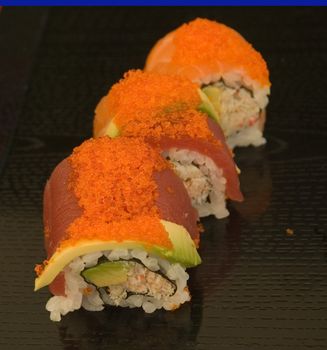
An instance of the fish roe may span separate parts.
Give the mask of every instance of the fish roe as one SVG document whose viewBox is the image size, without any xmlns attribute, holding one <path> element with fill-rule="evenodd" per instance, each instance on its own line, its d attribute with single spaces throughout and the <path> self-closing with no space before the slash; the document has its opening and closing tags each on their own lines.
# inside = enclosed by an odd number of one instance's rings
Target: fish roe
<svg viewBox="0 0 327 350">
<path fill-rule="evenodd" d="M 175 30 L 173 38 L 174 50 L 171 59 L 171 63 L 187 70 L 187 67 L 207 68 L 213 73 L 222 73 L 234 70 L 243 69 L 249 77 L 265 86 L 270 86 L 269 75 L 266 63 L 261 54 L 257 51 L 237 32 L 231 28 L 223 24 L 213 21 L 207 19 L 197 18 Z"/>
<path fill-rule="evenodd" d="M 46 266 L 47 264 L 48 266 L 49 261 L 50 260 L 46 259 L 41 263 L 43 264 L 36 264 L 34 268 L 34 270 L 37 276 L 40 276 L 43 272 Z"/>
<path fill-rule="evenodd" d="M 197 85 L 185 78 L 179 76 L 163 75 L 156 73 L 144 72 L 140 70 L 129 70 L 119 82 L 112 87 L 107 97 L 107 107 L 111 116 L 115 116 L 115 121 L 120 125 L 134 120 L 135 117 L 149 119 L 154 115 L 163 112 L 169 112 L 187 109 L 197 108 L 201 102 Z"/>
<path fill-rule="evenodd" d="M 92 294 L 93 290 L 91 287 L 87 287 L 82 290 L 83 295 L 88 296 Z"/>
<path fill-rule="evenodd" d="M 199 140 L 203 139 L 213 144 L 220 144 L 219 140 L 215 138 L 207 123 L 207 116 L 201 112 L 194 110 L 185 110 L 183 111 L 177 111 L 169 113 L 164 113 L 158 114 L 149 119 L 139 118 L 136 117 L 133 121 L 120 125 L 122 135 L 130 137 L 137 136 L 146 138 L 157 143 L 163 138 L 176 139 L 182 139 L 189 138 Z"/>
<path fill-rule="evenodd" d="M 35 265 L 35 266 L 34 270 L 36 274 L 38 276 L 39 276 L 41 275 L 44 269 L 44 265 L 42 264 L 39 264 Z"/>
<path fill-rule="evenodd" d="M 158 151 L 138 139 L 132 139 L 122 137 L 112 140 L 106 137 L 95 139 L 90 139 L 75 149 L 72 155 L 68 158 L 72 171 L 69 181 L 69 186 L 76 196 L 79 205 L 83 210 L 82 215 L 71 223 L 67 230 L 67 237 L 60 247 L 73 245 L 76 241 L 87 240 L 114 240 L 120 242 L 127 240 L 134 240 L 168 247 L 172 247 L 167 233 L 160 222 L 159 213 L 156 203 L 158 192 L 157 185 L 152 177 L 154 172 L 169 168 L 169 164 L 161 157 Z"/>
</svg>

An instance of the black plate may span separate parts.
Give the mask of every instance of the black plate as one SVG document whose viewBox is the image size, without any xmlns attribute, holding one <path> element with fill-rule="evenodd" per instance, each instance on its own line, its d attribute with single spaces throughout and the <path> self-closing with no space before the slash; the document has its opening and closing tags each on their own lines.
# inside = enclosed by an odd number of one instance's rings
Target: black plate
<svg viewBox="0 0 327 350">
<path fill-rule="evenodd" d="M 247 349 L 327 349 L 327 293 L 326 234 L 327 212 L 326 202 L 327 154 L 327 76 L 327 13 L 325 8 L 107 8 L 5 9 L 0 13 L 0 148 L 2 171 L 0 190 L 0 268 L 1 274 L 0 349 L 9 349 Z M 43 186 L 53 167 L 84 139 L 91 136 L 93 109 L 99 99 L 128 68 L 142 67 L 148 50 L 158 38 L 181 23 L 197 16 L 204 16 L 222 21 L 240 31 L 267 58 L 273 85 L 266 132 L 268 143 L 265 147 L 237 150 L 236 158 L 242 171 L 241 179 L 246 201 L 240 205 L 230 204 L 231 217 L 220 221 L 210 218 L 203 220 L 206 229 L 201 242 L 202 266 L 191 271 L 190 285 L 193 297 L 192 302 L 171 313 L 162 311 L 148 315 L 139 310 L 108 309 L 101 313 L 80 311 L 67 315 L 60 324 L 51 322 L 44 307 L 49 295 L 48 290 L 33 293 L 33 266 L 44 259 L 41 215 Z M 287 228 L 294 230 L 293 236 L 286 233 Z"/>
</svg>

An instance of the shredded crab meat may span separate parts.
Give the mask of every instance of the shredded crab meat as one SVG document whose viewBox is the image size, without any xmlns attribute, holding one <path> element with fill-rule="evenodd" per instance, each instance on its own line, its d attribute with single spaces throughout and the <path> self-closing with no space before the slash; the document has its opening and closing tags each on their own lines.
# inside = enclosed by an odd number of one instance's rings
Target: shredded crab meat
<svg viewBox="0 0 327 350">
<path fill-rule="evenodd" d="M 226 179 L 224 178 L 222 169 L 218 168 L 214 162 L 209 158 L 196 152 L 182 149 L 177 149 L 173 148 L 164 154 L 166 157 L 173 166 L 176 172 L 183 182 L 186 189 L 190 197 L 192 204 L 198 211 L 200 217 L 208 216 L 213 214 L 218 218 L 224 218 L 229 214 L 226 208 L 225 192 L 226 188 Z"/>
<path fill-rule="evenodd" d="M 182 180 L 186 188 L 188 193 L 192 200 L 193 204 L 201 204 L 207 201 L 213 186 L 211 182 L 210 177 L 206 175 L 204 169 L 201 170 L 199 165 L 195 163 L 187 164 L 182 164 L 178 161 L 171 161 L 177 173 Z"/>
<path fill-rule="evenodd" d="M 260 116 L 260 107 L 257 101 L 255 100 L 250 91 L 243 87 L 237 88 L 230 87 L 226 85 L 221 80 L 213 85 L 218 88 L 220 92 L 219 98 L 221 126 L 226 136 L 228 136 L 244 128 L 254 125 Z"/>
<path fill-rule="evenodd" d="M 106 290 L 114 304 L 119 305 L 121 301 L 127 298 L 128 294 L 140 294 L 149 296 L 161 300 L 161 299 L 165 300 L 166 299 L 174 294 L 176 290 L 176 286 L 166 278 L 159 274 L 150 270 L 141 264 L 134 262 L 129 262 L 130 268 L 127 275 L 127 281 L 123 284 L 107 286 L 109 287 Z"/>
</svg>

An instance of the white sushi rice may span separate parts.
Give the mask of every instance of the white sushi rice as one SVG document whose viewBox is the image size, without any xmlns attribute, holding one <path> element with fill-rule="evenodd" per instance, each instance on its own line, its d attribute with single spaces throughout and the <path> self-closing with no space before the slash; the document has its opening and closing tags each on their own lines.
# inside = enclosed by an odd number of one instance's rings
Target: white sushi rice
<svg viewBox="0 0 327 350">
<path fill-rule="evenodd" d="M 254 125 L 244 128 L 232 134 L 228 137 L 227 137 L 226 141 L 228 145 L 231 149 L 235 148 L 237 146 L 244 147 L 251 146 L 257 147 L 265 144 L 266 140 L 263 136 L 262 130 L 261 130 L 259 126 L 258 127 L 259 122 L 256 122 Z"/>
<path fill-rule="evenodd" d="M 222 169 L 218 168 L 211 159 L 197 152 L 183 149 L 171 148 L 165 155 L 173 165 L 176 172 L 181 179 L 182 179 L 190 197 L 193 205 L 198 211 L 200 217 L 204 217 L 210 215 L 214 215 L 218 218 L 224 218 L 230 214 L 226 208 L 226 197 L 225 193 L 226 189 L 226 179 L 224 178 Z"/>
<path fill-rule="evenodd" d="M 142 307 L 145 312 L 151 313 L 158 309 L 172 310 L 178 307 L 185 302 L 190 300 L 190 295 L 187 288 L 187 281 L 189 277 L 184 268 L 180 264 L 172 263 L 157 257 L 149 255 L 146 251 L 137 250 L 117 249 L 117 250 L 98 252 L 82 256 L 75 259 L 64 269 L 65 279 L 65 296 L 54 296 L 49 299 L 46 305 L 46 309 L 50 312 L 50 319 L 53 321 L 60 321 L 62 316 L 68 313 L 81 308 L 91 311 L 100 311 L 104 309 L 105 304 L 133 308 L 138 307 Z M 175 293 L 171 296 L 161 296 L 160 293 L 154 297 L 143 295 L 131 295 L 124 299 L 118 300 L 113 298 L 101 288 L 101 297 L 99 292 L 93 285 L 86 282 L 80 274 L 86 268 L 96 266 L 100 257 L 105 256 L 109 261 L 116 261 L 121 259 L 128 260 L 135 258 L 139 260 L 151 271 L 159 271 L 175 283 L 177 288 Z"/>
</svg>

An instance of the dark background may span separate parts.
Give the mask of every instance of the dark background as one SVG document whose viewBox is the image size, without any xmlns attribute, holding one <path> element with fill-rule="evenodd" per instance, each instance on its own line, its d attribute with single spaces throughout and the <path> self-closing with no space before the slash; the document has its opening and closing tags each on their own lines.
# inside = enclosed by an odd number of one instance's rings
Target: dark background
<svg viewBox="0 0 327 350">
<path fill-rule="evenodd" d="M 327 12 L 325 8 L 180 8 L 4 8 L 0 14 L 0 272 L 0 349 L 214 349 L 327 349 L 327 234 L 326 182 L 327 174 Z M 33 266 L 44 259 L 41 215 L 43 186 L 53 167 L 84 139 L 91 136 L 93 111 L 99 100 L 126 70 L 143 66 L 147 52 L 157 39 L 173 28 L 198 16 L 203 16 L 223 22 L 241 32 L 266 58 L 271 73 L 272 91 L 265 134 L 269 143 L 263 147 L 238 150 L 236 159 L 242 171 L 241 179 L 246 201 L 242 204 L 230 205 L 231 217 L 220 221 L 210 218 L 203 220 L 206 229 L 201 242 L 202 266 L 191 271 L 192 301 L 173 313 L 161 311 L 148 315 L 139 310 L 108 309 L 102 313 L 81 311 L 66 316 L 61 323 L 52 323 L 44 307 L 49 294 L 46 289 L 33 293 Z M 294 229 L 294 235 L 287 235 L 286 228 Z"/>
</svg>

